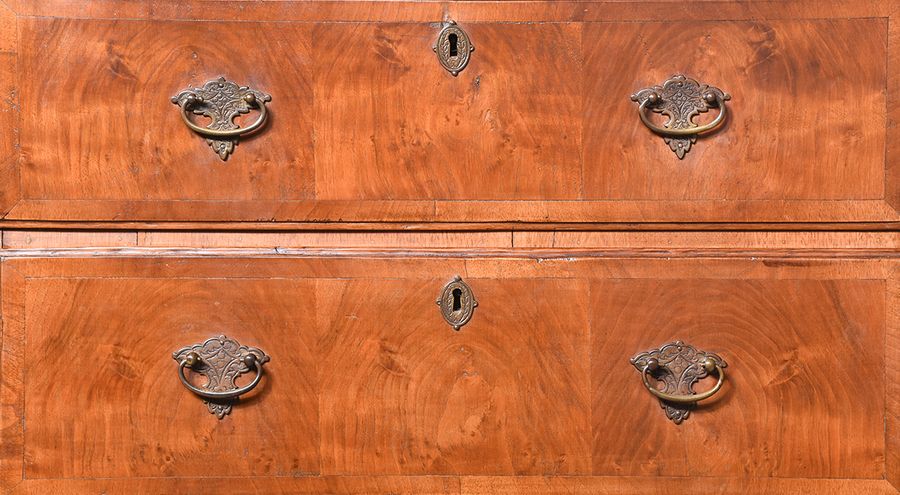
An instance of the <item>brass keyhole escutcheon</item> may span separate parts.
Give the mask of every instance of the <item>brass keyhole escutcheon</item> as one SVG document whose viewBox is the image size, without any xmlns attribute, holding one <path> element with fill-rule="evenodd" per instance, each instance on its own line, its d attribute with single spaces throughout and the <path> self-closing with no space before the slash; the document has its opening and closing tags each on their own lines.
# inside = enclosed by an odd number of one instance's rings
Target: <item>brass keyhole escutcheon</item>
<svg viewBox="0 0 900 495">
<path fill-rule="evenodd" d="M 454 279 L 445 285 L 435 303 L 439 306 L 442 315 L 446 322 L 458 331 L 461 327 L 470 321 L 478 304 L 470 287 L 457 274 Z"/>
<path fill-rule="evenodd" d="M 467 33 L 457 25 L 455 21 L 449 21 L 443 26 L 433 47 L 433 51 L 435 52 L 442 67 L 454 76 L 456 76 L 466 67 L 470 60 L 470 55 L 474 47 Z"/>
</svg>

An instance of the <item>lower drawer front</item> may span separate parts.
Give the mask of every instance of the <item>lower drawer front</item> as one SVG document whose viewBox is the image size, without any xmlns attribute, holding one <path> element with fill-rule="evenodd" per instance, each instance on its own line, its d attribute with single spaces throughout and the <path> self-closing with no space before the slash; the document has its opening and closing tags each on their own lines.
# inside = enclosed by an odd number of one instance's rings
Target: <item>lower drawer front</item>
<svg viewBox="0 0 900 495">
<path fill-rule="evenodd" d="M 5 484 L 105 478 L 296 477 L 323 475 L 538 475 L 685 476 L 882 479 L 885 472 L 885 385 L 897 377 L 885 370 L 885 339 L 897 331 L 887 316 L 895 266 L 888 260 L 645 259 L 411 258 L 337 256 L 269 259 L 47 259 L 5 260 L 2 275 L 2 473 Z M 173 352 L 220 334 L 263 350 L 270 358 L 259 386 L 241 398 L 221 420 L 179 381 Z M 677 425 L 645 387 L 630 357 L 677 340 L 718 355 L 727 363 L 723 388 Z M 459 273 L 479 302 L 470 321 L 455 331 L 435 303 L 445 284 Z M 711 388 L 715 373 L 696 384 L 697 392 Z M 201 389 L 205 380 L 188 370 L 187 378 Z M 252 369 L 235 382 L 245 386 L 254 375 Z"/>
</svg>

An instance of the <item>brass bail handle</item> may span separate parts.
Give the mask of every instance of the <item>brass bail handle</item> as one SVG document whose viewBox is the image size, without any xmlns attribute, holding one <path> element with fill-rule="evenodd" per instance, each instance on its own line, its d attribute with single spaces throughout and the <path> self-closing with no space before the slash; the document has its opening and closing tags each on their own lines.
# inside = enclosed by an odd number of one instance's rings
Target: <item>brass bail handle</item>
<svg viewBox="0 0 900 495">
<path fill-rule="evenodd" d="M 178 369 L 178 374 L 180 379 L 184 386 L 197 395 L 207 399 L 219 400 L 226 399 L 234 399 L 254 389 L 259 383 L 262 377 L 263 372 L 262 367 L 263 363 L 259 362 L 255 355 L 249 354 L 243 357 L 243 362 L 247 367 L 256 371 L 256 375 L 250 383 L 242 387 L 232 390 L 217 392 L 200 389 L 191 384 L 187 379 L 184 372 L 185 367 L 193 367 L 201 363 L 201 358 L 197 352 L 188 352 L 180 362 Z"/>
<path fill-rule="evenodd" d="M 660 136 L 679 159 L 683 159 L 696 142 L 699 135 L 717 128 L 725 121 L 728 112 L 725 102 L 731 99 L 730 95 L 718 88 L 681 74 L 676 74 L 661 84 L 641 89 L 631 96 L 631 100 L 638 104 L 638 112 L 641 122 L 654 133 Z M 693 119 L 702 113 L 706 113 L 712 109 L 717 109 L 718 114 L 711 122 L 701 125 L 694 123 Z M 650 112 L 665 115 L 669 119 L 662 125 L 655 124 L 650 118 Z"/>
<path fill-rule="evenodd" d="M 234 138 L 252 132 L 266 124 L 267 114 L 266 100 L 261 100 L 252 93 L 247 93 L 241 97 L 246 104 L 259 110 L 259 114 L 256 120 L 246 127 L 226 130 L 213 129 L 197 126 L 188 115 L 191 111 L 204 103 L 204 99 L 201 96 L 193 94 L 187 96 L 181 110 L 181 116 L 186 125 L 192 130 L 203 136 L 215 138 Z"/>
<path fill-rule="evenodd" d="M 659 390 L 650 384 L 648 377 L 651 373 L 659 369 L 660 365 L 658 359 L 650 358 L 644 367 L 642 373 L 643 382 L 648 391 L 659 399 L 669 402 L 682 404 L 687 403 L 694 403 L 712 397 L 722 387 L 725 375 L 724 370 L 713 358 L 705 358 L 701 363 L 704 369 L 709 373 L 715 372 L 718 376 L 718 380 L 715 386 L 711 389 L 705 392 L 694 395 L 678 395 L 666 393 Z"/>
<path fill-rule="evenodd" d="M 690 136 L 700 134 L 714 129 L 724 122 L 727 112 L 723 97 L 716 93 L 712 92 L 705 93 L 702 97 L 705 103 L 709 106 L 718 108 L 718 115 L 710 122 L 700 126 L 684 128 L 672 128 L 661 127 L 652 122 L 647 113 L 647 108 L 652 108 L 658 105 L 662 102 L 662 98 L 658 92 L 651 92 L 640 104 L 638 109 L 641 121 L 650 129 L 656 133 L 665 136 Z"/>
<path fill-rule="evenodd" d="M 248 86 L 241 86 L 220 76 L 199 87 L 190 87 L 181 91 L 171 98 L 171 102 L 180 107 L 179 112 L 184 123 L 191 130 L 206 139 L 207 143 L 224 162 L 234 150 L 240 136 L 256 131 L 266 124 L 268 116 L 267 102 L 271 101 L 271 95 Z M 255 121 L 244 127 L 240 127 L 234 121 L 238 116 L 250 113 L 253 109 L 259 112 Z M 192 121 L 191 114 L 203 116 L 211 120 L 204 127 Z"/>
</svg>

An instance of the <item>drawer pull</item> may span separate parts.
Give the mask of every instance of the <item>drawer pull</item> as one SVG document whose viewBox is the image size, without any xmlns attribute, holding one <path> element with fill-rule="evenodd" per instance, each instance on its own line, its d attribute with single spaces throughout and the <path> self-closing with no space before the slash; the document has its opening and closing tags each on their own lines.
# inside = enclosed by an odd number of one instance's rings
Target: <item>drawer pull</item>
<svg viewBox="0 0 900 495">
<path fill-rule="evenodd" d="M 181 108 L 181 116 L 184 122 L 190 129 L 206 138 L 209 145 L 224 162 L 233 151 L 238 137 L 261 128 L 267 120 L 267 111 L 266 102 L 271 101 L 271 96 L 260 91 L 236 84 L 221 77 L 215 80 L 209 81 L 202 87 L 185 89 L 170 99 Z M 254 108 L 258 109 L 259 115 L 254 122 L 243 128 L 234 123 L 234 119 L 240 115 L 249 113 Z M 211 121 L 205 128 L 195 124 L 190 117 L 191 113 L 208 117 Z"/>
<path fill-rule="evenodd" d="M 725 376 L 724 369 L 727 365 L 722 358 L 714 354 L 701 351 L 680 341 L 664 345 L 660 348 L 641 353 L 632 358 L 630 362 L 642 375 L 643 384 L 650 393 L 658 398 L 668 418 L 678 424 L 688 417 L 697 402 L 711 397 L 722 388 Z M 692 387 L 700 379 L 709 375 L 716 372 L 718 379 L 714 387 L 707 391 L 697 394 L 693 392 Z M 664 388 L 660 390 L 650 383 L 649 378 L 651 374 L 664 384 Z"/>
<path fill-rule="evenodd" d="M 470 287 L 457 274 L 454 279 L 445 285 L 435 303 L 440 307 L 441 313 L 446 322 L 458 331 L 464 325 L 469 322 L 473 315 L 474 311 L 478 304 Z"/>
<path fill-rule="evenodd" d="M 639 103 L 638 111 L 641 121 L 654 132 L 663 136 L 664 140 L 680 159 L 684 158 L 699 134 L 713 130 L 723 123 L 727 113 L 725 101 L 730 100 L 731 96 L 719 89 L 680 74 L 672 77 L 661 85 L 642 89 L 631 96 L 632 101 Z M 699 125 L 693 122 L 693 118 L 713 107 L 718 107 L 718 114 L 710 123 Z M 668 121 L 661 127 L 652 122 L 647 113 L 648 110 L 668 116 Z"/>
<path fill-rule="evenodd" d="M 434 52 L 436 53 L 441 66 L 456 77 L 466 66 L 470 59 L 470 54 L 475 48 L 466 32 L 456 24 L 456 22 L 451 20 L 444 24 L 433 47 Z"/>
<path fill-rule="evenodd" d="M 236 341 L 223 335 L 208 340 L 203 343 L 185 347 L 173 353 L 173 357 L 178 363 L 178 376 L 182 383 L 188 390 L 205 399 L 209 412 L 216 415 L 220 419 L 231 412 L 232 406 L 238 397 L 254 389 L 260 382 L 263 372 L 262 365 L 271 359 L 260 349 L 241 345 Z M 184 372 L 186 367 L 205 376 L 207 381 L 203 388 L 199 388 L 190 383 Z M 235 381 L 239 376 L 252 370 L 256 371 L 255 377 L 250 383 L 241 387 L 236 386 Z"/>
</svg>

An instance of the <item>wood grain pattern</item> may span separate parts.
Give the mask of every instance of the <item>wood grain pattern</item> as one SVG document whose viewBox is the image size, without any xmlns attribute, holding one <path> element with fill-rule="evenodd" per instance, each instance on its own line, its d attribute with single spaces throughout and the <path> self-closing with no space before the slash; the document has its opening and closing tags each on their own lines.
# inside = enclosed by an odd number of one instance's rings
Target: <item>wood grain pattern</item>
<svg viewBox="0 0 900 495">
<path fill-rule="evenodd" d="M 2 249 L 30 249 L 52 247 L 68 247 L 73 248 L 96 247 L 125 247 L 137 245 L 138 233 L 124 231 L 102 232 L 56 231 L 52 232 L 44 231 L 2 231 Z"/>
<path fill-rule="evenodd" d="M 884 460 L 884 399 L 883 395 L 885 282 L 873 280 L 844 281 L 640 280 L 597 281 L 592 287 L 593 389 L 594 475 L 733 476 L 836 478 L 881 478 Z M 642 390 L 639 374 L 625 363 L 632 355 L 677 340 L 720 354 L 728 363 L 726 387 L 713 399 L 704 402 L 684 423 L 675 429 L 662 412 L 657 400 Z"/>
<path fill-rule="evenodd" d="M 900 368 L 888 364 L 885 373 L 886 384 L 885 389 L 886 413 L 885 431 L 886 441 L 886 478 L 900 492 Z M 885 363 L 895 363 L 900 362 L 900 267 L 895 266 L 887 283 L 886 310 L 887 332 L 885 338 Z"/>
<path fill-rule="evenodd" d="M 603 251 L 632 249 L 637 252 L 651 250 L 719 250 L 723 253 L 738 251 L 761 250 L 835 251 L 837 256 L 859 253 L 900 249 L 900 233 L 894 232 L 582 232 L 354 232 L 271 232 L 99 231 L 53 231 L 7 230 L 2 232 L 3 249 L 24 252 L 28 250 L 105 247 L 111 249 L 136 246 L 163 249 L 227 249 L 270 248 L 309 249 L 332 247 L 342 249 L 369 249 L 373 248 L 414 249 L 492 250 L 501 248 L 534 249 L 551 248 Z"/>
<path fill-rule="evenodd" d="M 20 198 L 18 153 L 19 105 L 19 98 L 17 84 L 17 70 L 18 42 L 16 34 L 16 15 L 4 5 L 0 4 L 0 127 L 5 130 L 0 134 L 0 174 L 3 178 L 0 188 L 0 219 L 4 216 Z"/>
<path fill-rule="evenodd" d="M 22 46 L 36 47 L 20 54 L 20 80 L 22 84 L 22 185 L 26 198 L 125 200 L 271 200 L 307 198 L 313 193 L 312 102 L 309 29 L 301 24 L 277 24 L 273 25 L 214 23 L 197 24 L 21 18 L 19 24 Z M 268 127 L 289 131 L 276 134 L 265 132 L 240 140 L 237 151 L 223 163 L 202 138 L 186 128 L 169 97 L 188 87 L 197 86 L 220 76 L 274 94 Z M 264 67 L 281 67 L 278 71 L 260 69 Z"/>
<path fill-rule="evenodd" d="M 317 199 L 571 199 L 580 195 L 580 24 L 475 24 L 464 27 L 477 48 L 467 68 L 455 78 L 440 68 L 431 48 L 441 25 L 407 24 L 328 24 L 319 26 L 314 33 L 316 51 L 322 54 L 316 82 L 316 185 Z"/>
<path fill-rule="evenodd" d="M 673 486 L 689 491 L 704 481 L 714 493 L 766 492 L 889 493 L 896 458 L 883 427 L 894 428 L 894 402 L 884 402 L 894 376 L 885 372 L 896 331 L 891 293 L 897 260 L 772 258 L 752 259 L 697 259 L 450 257 L 440 255 L 387 257 L 382 253 L 271 258 L 36 258 L 2 261 L 1 468 L 4 487 L 18 486 L 18 493 L 128 492 L 170 493 L 173 486 L 199 486 L 191 477 L 212 470 L 211 487 L 229 470 L 237 493 L 308 493 L 546 493 L 632 493 L 637 485 L 654 494 Z M 169 327 L 188 338 L 216 325 L 248 334 L 288 368 L 273 369 L 260 401 L 238 406 L 222 428 L 188 392 L 170 387 Z M 676 428 L 665 418 L 626 360 L 635 352 L 676 337 L 722 353 L 730 363 L 725 393 Z M 441 319 L 432 301 L 447 275 L 461 272 L 481 302 L 471 323 L 454 333 Z M 266 436 L 273 460 L 251 463 L 237 448 L 211 461 L 219 437 L 208 433 L 209 448 L 198 452 L 188 440 L 207 427 L 234 441 L 250 431 Z M 320 460 L 323 477 L 290 477 L 289 457 Z M 93 349 L 91 372 L 35 373 L 82 359 L 84 348 Z M 432 478 L 432 474 L 591 474 L 607 476 Z M 172 465 L 153 450 L 135 450 L 148 436 L 174 453 Z M 718 464 L 683 453 L 697 445 L 731 462 Z M 160 362 L 135 353 L 134 341 L 161 350 Z M 299 425 L 284 430 L 273 426 L 285 416 Z M 58 479 L 105 474 L 119 479 Z M 417 474 L 414 478 L 342 475 Z M 54 377 L 63 384 L 86 382 L 94 387 L 55 386 Z M 311 408 L 320 415 L 283 413 Z M 274 393 L 289 384 L 290 395 Z M 664 477 L 700 474 L 698 479 Z"/>
<path fill-rule="evenodd" d="M 116 18 L 121 17 L 141 19 L 313 21 L 398 22 L 432 22 L 446 13 L 460 20 L 485 22 L 496 21 L 528 22 L 538 18 L 553 22 L 618 20 L 622 21 L 653 20 L 657 21 L 723 19 L 751 20 L 777 15 L 786 18 L 814 19 L 826 16 L 841 18 L 858 18 L 888 16 L 892 10 L 891 0 L 820 0 L 812 10 L 805 0 L 756 0 L 749 2 L 696 0 L 701 6 L 714 4 L 716 8 L 672 8 L 680 0 L 599 0 L 571 0 L 526 2 L 502 0 L 463 1 L 451 3 L 416 0 L 284 0 L 280 1 L 236 0 L 225 2 L 218 0 L 147 0 L 140 2 L 129 0 L 96 0 L 85 6 L 81 0 L 3 0 L 20 15 L 92 18 Z"/>
<path fill-rule="evenodd" d="M 21 343 L 25 337 L 24 332 L 24 293 L 25 277 L 10 262 L 3 260 L 0 264 L 0 301 L 2 332 L 0 332 L 0 387 L 0 487 L 6 492 L 24 479 L 24 388 L 25 358 Z"/>
<path fill-rule="evenodd" d="M 802 2 L 716 2 L 716 8 L 676 9 L 666 2 L 577 2 L 300 2 L 153 2 L 127 5 L 110 0 L 79 10 L 77 1 L 13 2 L 24 52 L 19 54 L 17 98 L 22 100 L 21 192 L 8 181 L 8 219 L 52 221 L 385 222 L 576 222 L 586 223 L 691 222 L 816 223 L 897 222 L 900 187 L 893 165 L 893 91 L 890 52 L 898 33 L 888 28 L 897 11 L 889 1 L 819 2 L 813 17 Z M 684 162 L 678 160 L 640 124 L 628 96 L 639 87 L 659 82 L 678 70 L 722 86 L 735 95 L 727 129 L 701 141 Z M 242 143 L 225 165 L 199 139 L 184 128 L 167 97 L 184 86 L 224 74 L 273 93 L 271 127 Z M 456 79 L 440 69 L 430 48 L 442 18 L 450 16 L 465 24 L 477 47 L 471 65 Z M 610 45 L 641 56 L 609 57 Z M 224 11 L 248 22 L 223 22 Z M 0 38 L 12 31 L 8 14 Z"/>
<path fill-rule="evenodd" d="M 29 427 L 25 437 L 25 479 L 132 477 L 290 475 L 316 474 L 319 470 L 314 346 L 313 317 L 315 294 L 311 283 L 279 280 L 80 279 L 30 279 L 25 287 L 25 344 L 27 396 L 23 412 Z M 222 334 L 277 354 L 266 366 L 265 384 L 234 407 L 232 414 L 220 421 L 208 412 L 204 403 L 178 383 L 172 351 Z"/>
<path fill-rule="evenodd" d="M 459 493 L 459 480 L 454 477 L 423 476 L 415 477 L 385 476 L 322 476 L 314 477 L 216 479 L 212 478 L 196 478 L 69 480 L 29 480 L 19 485 L 13 494 L 52 495 L 70 495 L 75 493 L 132 495 L 138 493 L 149 495 L 170 495 L 174 493 L 227 493 L 233 495 L 370 495 L 378 494 L 389 495 L 451 495 Z"/>
<path fill-rule="evenodd" d="M 891 249 L 900 249 L 900 233 L 895 232 L 875 233 L 844 232 L 672 232 L 587 232 L 513 232 L 513 246 L 519 248 L 557 248 L 588 249 L 631 248 L 636 249 L 649 248 L 748 249 L 764 248 L 769 249 L 805 249 L 827 247 L 849 250 L 878 248 Z"/>
<path fill-rule="evenodd" d="M 689 230 L 694 223 L 762 223 L 763 229 L 803 228 L 782 225 L 787 222 L 812 223 L 896 223 L 900 215 L 884 200 L 834 201 L 725 201 L 707 200 L 685 201 L 483 201 L 354 200 L 256 201 L 166 201 L 48 200 L 25 199 L 18 202 L 5 219 L 62 222 L 85 222 L 102 221 L 114 223 L 122 221 L 167 222 L 228 222 L 231 229 L 240 229 L 244 222 L 328 222 L 326 228 L 339 228 L 344 222 L 432 222 L 532 224 L 541 223 L 627 224 L 660 222 L 682 224 L 679 228 Z"/>
<path fill-rule="evenodd" d="M 69 495 L 73 493 L 98 493 L 130 495 L 136 492 L 151 495 L 166 495 L 184 492 L 216 492 L 225 491 L 237 495 L 319 495 L 324 493 L 342 495 L 370 495 L 374 494 L 401 495 L 461 494 L 466 495 L 552 495 L 556 494 L 577 495 L 612 495 L 684 493 L 701 491 L 721 495 L 763 495 L 797 493 L 813 493 L 823 495 L 894 495 L 897 491 L 885 480 L 836 479 L 720 478 L 707 477 L 694 479 L 677 478 L 615 477 L 500 477 L 368 476 L 362 477 L 335 476 L 329 477 L 278 479 L 265 478 L 230 480 L 176 478 L 159 480 L 30 480 L 20 484 L 13 493 L 17 495 Z"/>
<path fill-rule="evenodd" d="M 320 397 L 323 472 L 331 474 L 586 474 L 589 470 L 587 284 L 582 281 L 501 281 L 466 279 L 480 303 L 472 320 L 457 333 L 441 317 L 434 303 L 446 279 L 407 280 L 320 281 L 319 335 L 323 360 Z"/>
<path fill-rule="evenodd" d="M 726 200 L 875 199 L 884 197 L 886 19 L 828 20 L 817 21 L 713 22 L 677 22 L 658 24 L 589 24 L 584 28 L 585 76 L 585 132 L 585 197 L 596 199 L 715 199 Z M 723 129 L 699 140 L 683 160 L 672 159 L 673 153 L 660 138 L 642 126 L 626 125 L 637 120 L 635 104 L 622 96 L 663 82 L 674 73 L 682 73 L 733 94 L 727 123 Z M 609 57 L 611 45 L 632 56 Z M 696 119 L 700 122 L 710 121 L 717 109 Z"/>
<path fill-rule="evenodd" d="M 294 248 L 311 247 L 400 248 L 404 247 L 423 248 L 445 247 L 450 248 L 512 248 L 512 234 L 508 232 L 357 232 L 336 233 L 332 232 L 308 233 L 269 233 L 265 234 L 221 232 L 197 233 L 173 232 L 142 232 L 137 234 L 137 245 L 149 247 L 193 247 L 210 248 L 233 247 L 287 247 Z"/>
<path fill-rule="evenodd" d="M 893 78 L 889 77 L 885 88 L 886 92 L 888 135 L 885 157 L 886 164 L 885 175 L 885 199 L 895 210 L 900 211 L 900 164 L 900 140 L 897 139 L 898 127 L 900 120 L 900 78 Z M 900 71 L 900 21 L 900 4 L 894 2 L 889 5 L 891 9 L 888 27 L 888 48 L 887 68 L 888 74 L 894 74 Z"/>
<path fill-rule="evenodd" d="M 468 495 L 615 495 L 643 494 L 662 495 L 674 493 L 710 493 L 718 495 L 761 495 L 814 493 L 821 495 L 894 495 L 897 490 L 884 480 L 830 479 L 738 478 L 704 477 L 689 478 L 675 477 L 462 477 L 461 482 L 461 494 Z"/>
</svg>

